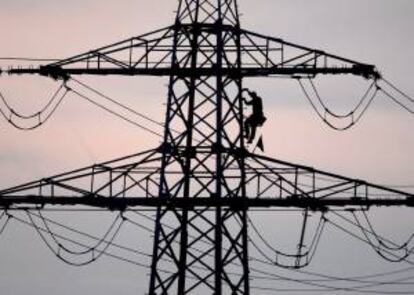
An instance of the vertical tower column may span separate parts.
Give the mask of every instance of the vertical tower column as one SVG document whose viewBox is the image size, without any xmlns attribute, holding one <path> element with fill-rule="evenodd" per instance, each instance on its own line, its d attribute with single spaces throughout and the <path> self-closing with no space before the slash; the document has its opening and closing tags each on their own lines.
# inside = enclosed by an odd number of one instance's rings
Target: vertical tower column
<svg viewBox="0 0 414 295">
<path fill-rule="evenodd" d="M 213 1 L 193 0 L 180 0 L 176 18 L 172 57 L 172 64 L 175 74 L 170 77 L 164 143 L 161 150 L 163 157 L 161 172 L 159 198 L 246 198 L 245 181 L 243 125 L 243 112 L 240 42 L 240 28 L 236 1 L 217 0 Z M 159 208 L 157 214 L 149 295 L 162 294 L 249 294 L 246 212 L 243 208 L 222 208 L 218 206 L 213 208 Z"/>
</svg>

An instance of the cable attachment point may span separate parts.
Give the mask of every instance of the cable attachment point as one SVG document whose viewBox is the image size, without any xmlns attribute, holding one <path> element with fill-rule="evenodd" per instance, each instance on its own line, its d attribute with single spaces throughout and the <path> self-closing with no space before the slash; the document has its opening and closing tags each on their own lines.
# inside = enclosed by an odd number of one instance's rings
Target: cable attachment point
<svg viewBox="0 0 414 295">
<path fill-rule="evenodd" d="M 40 75 L 48 77 L 50 77 L 55 80 L 59 80 L 68 81 L 70 77 L 68 73 L 63 69 L 59 66 L 48 65 L 44 66 L 40 66 L 40 72 L 39 70 Z"/>
<path fill-rule="evenodd" d="M 63 85 L 63 87 L 67 90 L 65 91 L 69 92 L 73 90 L 70 86 L 67 85 L 66 80 Z"/>
<path fill-rule="evenodd" d="M 356 64 L 352 66 L 353 69 L 355 74 L 360 75 L 366 79 L 372 79 L 375 81 L 381 79 L 381 75 L 374 65 L 360 64 Z"/>
</svg>

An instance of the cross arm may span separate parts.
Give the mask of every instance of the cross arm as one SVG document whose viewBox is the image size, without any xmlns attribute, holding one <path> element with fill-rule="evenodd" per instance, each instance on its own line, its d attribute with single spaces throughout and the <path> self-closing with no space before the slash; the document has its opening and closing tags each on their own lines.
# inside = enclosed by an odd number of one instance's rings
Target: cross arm
<svg viewBox="0 0 414 295">
<path fill-rule="evenodd" d="M 281 39 L 267 36 L 246 30 L 241 30 L 241 50 L 243 57 L 243 70 L 246 76 L 286 76 L 297 77 L 304 76 L 308 77 L 323 74 L 337 75 L 338 74 L 350 74 L 367 78 L 379 79 L 380 75 L 375 66 L 339 56 L 320 50 L 311 48 L 285 41 Z"/>
<path fill-rule="evenodd" d="M 99 48 L 56 62 L 36 67 L 24 67 L 10 68 L 7 72 L 12 75 L 19 74 L 37 74 L 54 78 L 66 80 L 72 75 L 165 75 L 165 68 L 169 68 L 169 64 L 172 48 L 172 41 L 174 34 L 173 26 L 169 26 L 149 33 L 134 37 L 106 46 Z"/>
<path fill-rule="evenodd" d="M 282 199 L 268 197 L 259 199 L 253 198 L 240 199 L 232 198 L 212 199 L 214 198 L 195 198 L 191 199 L 177 198 L 173 199 L 153 198 L 146 197 L 144 194 L 139 196 L 122 198 L 112 198 L 97 196 L 84 197 L 68 196 L 53 196 L 19 195 L 11 197 L 0 198 L 0 208 L 11 210 L 25 210 L 33 206 L 37 208 L 47 206 L 84 206 L 120 211 L 130 208 L 135 208 L 139 207 L 148 208 L 166 207 L 173 208 L 185 208 L 190 209 L 206 207 L 212 208 L 221 207 L 225 207 L 237 209 L 272 208 L 290 208 L 309 209 L 313 211 L 327 211 L 331 208 L 358 207 L 391 207 L 399 206 L 414 207 L 414 197 L 408 197 L 399 199 L 391 198 L 338 198 L 316 199 L 308 199 L 289 197 Z"/>
<path fill-rule="evenodd" d="M 212 57 L 217 50 L 217 44 L 211 43 L 200 45 L 199 51 L 208 56 L 208 62 L 199 62 L 196 66 L 198 71 L 194 71 L 193 66 L 189 61 L 192 49 L 191 45 L 185 42 L 193 31 L 198 31 L 203 33 L 207 39 L 213 34 L 218 34 L 213 24 L 184 24 L 179 26 L 171 26 L 142 35 L 138 36 L 49 64 L 37 67 L 20 68 L 12 68 L 6 71 L 10 74 L 38 74 L 56 79 L 67 79 L 72 75 L 141 75 L 164 76 L 174 75 L 189 76 L 209 76 L 217 74 L 218 70 L 224 75 L 235 75 L 245 77 L 265 76 L 312 77 L 321 74 L 331 75 L 348 74 L 377 79 L 380 75 L 375 66 L 346 58 L 282 40 L 231 26 L 222 26 L 223 33 L 228 39 L 223 46 L 223 58 L 222 67 L 218 69 Z M 174 67 L 171 62 L 174 54 L 181 57 L 180 67 Z M 229 41 L 233 39 L 238 39 L 239 35 L 241 43 Z M 240 55 L 240 59 L 234 58 Z"/>
<path fill-rule="evenodd" d="M 31 206 L 35 208 L 46 206 L 74 206 L 78 205 L 115 210 L 124 210 L 128 208 L 144 207 L 155 208 L 160 206 L 179 208 L 213 207 L 252 208 L 295 208 L 319 211 L 325 211 L 331 208 L 355 208 L 377 206 L 414 206 L 414 194 L 323 171 L 254 154 L 241 154 L 236 151 L 227 151 L 238 157 L 244 157 L 246 161 L 246 197 L 237 196 L 218 199 L 207 195 L 186 199 L 179 196 L 175 198 L 163 197 L 159 196 L 160 158 L 159 151 L 154 150 L 81 169 L 0 191 L 0 208 L 12 210 L 24 210 Z M 175 175 L 181 175 L 181 171 L 169 171 Z"/>
<path fill-rule="evenodd" d="M 247 181 L 251 187 L 255 187 L 255 194 L 266 203 L 279 202 L 292 205 L 302 208 L 326 210 L 332 207 L 364 207 L 368 208 L 371 206 L 414 206 L 414 194 L 409 192 L 405 192 L 392 187 L 374 184 L 369 182 L 315 169 L 310 167 L 299 165 L 260 155 L 253 154 L 249 154 L 247 164 Z M 273 200 L 270 200 L 269 196 L 273 196 Z"/>
</svg>

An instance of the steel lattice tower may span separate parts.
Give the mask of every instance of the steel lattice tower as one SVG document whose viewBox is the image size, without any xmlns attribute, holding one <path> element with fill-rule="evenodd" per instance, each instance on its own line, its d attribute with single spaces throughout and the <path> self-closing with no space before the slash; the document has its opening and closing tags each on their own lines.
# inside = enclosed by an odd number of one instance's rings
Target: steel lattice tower
<svg viewBox="0 0 414 295">
<path fill-rule="evenodd" d="M 240 29 L 237 1 L 180 1 L 175 24 L 172 57 L 172 69 L 186 69 L 186 73 L 170 75 L 168 102 L 161 174 L 160 198 L 192 198 L 207 197 L 212 199 L 231 198 L 246 198 L 245 177 L 245 165 L 242 153 L 244 149 L 243 130 L 243 112 L 241 62 Z M 155 232 L 154 248 L 150 289 L 150 294 L 177 294 L 200 293 L 200 289 L 208 289 L 215 294 L 229 293 L 236 294 L 249 294 L 247 243 L 246 209 L 235 210 L 216 207 L 213 214 L 207 207 L 199 210 L 162 208 L 158 210 Z M 159 271 L 163 258 L 174 261 L 173 274 L 165 274 Z M 242 266 L 241 276 L 231 276 L 227 273 L 231 262 Z M 180 171 L 180 176 L 168 175 L 168 171 Z M 199 278 L 195 282 L 186 279 L 187 275 Z M 223 72 L 223 68 L 232 69 L 232 75 Z M 213 247 L 205 245 L 213 241 L 215 242 Z M 200 271 L 200 265 L 208 268 Z M 204 249 L 197 252 L 193 249 Z"/>
<path fill-rule="evenodd" d="M 169 78 L 167 107 L 163 144 L 156 149 L 25 184 L 0 191 L 0 209 L 26 210 L 28 206 L 63 206 L 82 205 L 122 211 L 128 208 L 145 207 L 155 208 L 157 212 L 155 224 L 149 295 L 172 294 L 250 294 L 247 213 L 250 208 L 289 207 L 326 212 L 332 207 L 373 206 L 414 206 L 414 195 L 397 190 L 255 154 L 245 144 L 243 134 L 244 119 L 243 78 L 263 76 L 280 76 L 298 79 L 304 77 L 312 79 L 319 75 L 354 75 L 375 80 L 381 78 L 374 66 L 362 63 L 242 29 L 240 25 L 237 0 L 179 0 L 175 23 L 171 26 L 37 68 L 17 68 L 8 70 L 8 74 L 38 74 L 63 81 L 67 91 L 78 93 L 68 85 L 74 75 L 165 76 Z M 378 192 L 392 192 L 395 198 L 378 198 Z M 296 266 L 302 267 L 300 252 L 297 257 Z M 305 216 L 303 230 L 307 228 Z"/>
</svg>

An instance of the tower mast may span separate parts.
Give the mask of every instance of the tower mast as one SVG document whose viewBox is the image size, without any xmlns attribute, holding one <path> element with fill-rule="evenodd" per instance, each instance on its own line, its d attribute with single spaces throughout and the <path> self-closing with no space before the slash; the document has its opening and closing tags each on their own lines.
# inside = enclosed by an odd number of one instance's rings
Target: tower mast
<svg viewBox="0 0 414 295">
<path fill-rule="evenodd" d="M 185 73 L 170 75 L 164 142 L 162 150 L 162 162 L 160 186 L 160 198 L 172 199 L 209 198 L 216 200 L 224 198 L 246 198 L 245 178 L 243 126 L 243 113 L 240 34 L 240 25 L 236 1 L 180 1 L 175 23 L 171 65 L 173 69 L 188 69 Z M 154 295 L 160 293 L 175 294 L 203 293 L 209 290 L 215 294 L 249 294 L 248 270 L 246 209 L 235 210 L 222 208 L 218 206 L 212 211 L 208 208 L 193 210 L 186 208 L 158 208 L 155 232 L 149 294 Z M 227 273 L 229 263 L 236 263 L 242 267 L 242 274 L 235 276 Z M 162 260 L 172 260 L 174 265 L 171 274 L 162 272 Z M 183 177 L 169 176 L 168 171 L 179 170 Z M 200 74 L 200 68 L 211 68 L 211 73 L 207 75 Z M 232 76 L 223 72 L 223 68 L 233 68 Z M 215 242 L 213 247 L 204 246 L 211 241 Z M 185 277 L 195 277 L 199 279 L 194 282 Z M 230 176 L 237 174 L 237 182 Z M 201 265 L 209 270 L 200 271 Z M 231 52 L 226 48 L 233 48 Z"/>
</svg>

